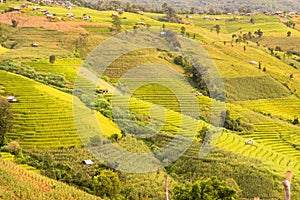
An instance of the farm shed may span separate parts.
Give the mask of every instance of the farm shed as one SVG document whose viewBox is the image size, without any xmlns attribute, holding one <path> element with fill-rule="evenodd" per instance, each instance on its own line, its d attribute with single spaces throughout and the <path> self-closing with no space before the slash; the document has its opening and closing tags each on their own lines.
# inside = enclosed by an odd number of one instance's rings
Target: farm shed
<svg viewBox="0 0 300 200">
<path fill-rule="evenodd" d="M 17 98 L 14 96 L 9 96 L 6 98 L 8 102 L 12 103 L 17 102 Z"/>
<path fill-rule="evenodd" d="M 40 44 L 34 43 L 30 45 L 33 47 L 38 47 L 39 45 Z"/>
<path fill-rule="evenodd" d="M 86 165 L 93 165 L 95 163 L 93 161 L 89 160 L 83 160 L 82 163 Z"/>
<path fill-rule="evenodd" d="M 247 141 L 246 139 L 245 144 L 249 145 L 253 145 L 254 144 L 254 140 L 250 139 L 248 140 Z"/>
</svg>

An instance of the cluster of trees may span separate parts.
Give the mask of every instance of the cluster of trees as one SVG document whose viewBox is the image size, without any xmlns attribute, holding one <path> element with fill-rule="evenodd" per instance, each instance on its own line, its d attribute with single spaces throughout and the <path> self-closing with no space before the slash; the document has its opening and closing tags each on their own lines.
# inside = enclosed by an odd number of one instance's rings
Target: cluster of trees
<svg viewBox="0 0 300 200">
<path fill-rule="evenodd" d="M 199 200 L 216 199 L 229 200 L 233 200 L 238 199 L 238 195 L 237 191 L 228 185 L 229 184 L 224 181 L 220 181 L 217 177 L 212 177 L 208 179 L 203 181 L 198 181 L 192 184 L 180 186 L 178 185 L 174 187 L 174 199 L 177 200 L 192 200 L 196 199 Z"/>
<path fill-rule="evenodd" d="M 226 14 L 229 13 L 230 13 L 234 10 L 228 7 L 223 8 L 225 9 L 215 8 L 212 7 L 208 9 L 205 13 L 206 13 L 210 15 L 220 15 L 224 13 Z M 243 14 L 252 13 L 252 9 L 249 8 L 245 6 L 241 6 L 237 8 L 237 11 L 241 14 Z"/>
<path fill-rule="evenodd" d="M 253 33 L 251 31 L 244 33 L 241 31 L 240 30 L 240 34 L 235 34 L 235 33 L 231 35 L 232 39 L 232 42 L 238 43 L 242 42 L 247 43 L 248 40 L 251 40 L 255 38 L 261 38 L 263 35 L 263 31 L 260 29 L 259 29 Z M 259 46 L 259 44 L 257 41 L 257 45 Z M 246 50 L 245 47 L 244 50 Z"/>
<path fill-rule="evenodd" d="M 209 95 L 209 91 L 205 82 L 204 75 L 207 70 L 203 67 L 202 72 L 201 74 L 199 69 L 198 71 L 191 63 L 191 62 L 182 56 L 181 55 L 174 58 L 174 62 L 175 64 L 180 66 L 184 69 L 185 73 L 190 80 L 197 89 L 203 94 L 207 96 Z"/>
<path fill-rule="evenodd" d="M 13 115 L 10 109 L 11 106 L 10 105 L 7 100 L 1 97 L 0 98 L 0 146 L 2 146 L 6 144 L 7 142 L 6 137 L 6 133 L 10 131 L 11 131 L 13 123 L 12 121 L 13 119 Z"/>
<path fill-rule="evenodd" d="M 221 112 L 221 122 L 223 122 L 223 124 L 221 124 L 223 127 L 229 130 L 240 132 L 248 132 L 252 130 L 253 128 L 251 125 L 246 123 L 242 122 L 240 118 L 234 119 L 233 120 L 230 116 L 230 111 L 228 110 Z M 205 137 L 211 132 L 208 127 L 204 126 L 196 135 L 196 137 L 200 142 L 204 142 Z"/>
<path fill-rule="evenodd" d="M 20 163 L 28 164 L 40 170 L 42 174 L 54 179 L 77 187 L 87 192 L 101 197 L 105 199 L 138 199 L 136 198 L 130 198 L 130 196 L 135 194 L 131 194 L 132 188 L 128 188 L 125 183 L 127 174 L 112 169 L 99 163 L 89 167 L 78 164 L 74 165 L 72 162 L 60 161 L 55 160 L 53 155 L 48 152 L 44 151 L 42 152 L 29 152 L 19 157 L 17 161 Z M 193 183 L 177 184 L 169 188 L 169 192 L 173 199 L 187 199 L 238 199 L 239 188 L 235 181 L 231 179 L 227 181 L 221 181 L 216 177 L 212 177 L 205 180 L 197 181 Z M 141 198 L 145 197 L 143 193 L 136 194 L 140 197 Z"/>
<path fill-rule="evenodd" d="M 170 50 L 175 51 L 179 51 L 177 50 L 181 48 L 181 45 L 177 35 L 178 34 L 170 30 L 166 30 L 165 27 L 165 25 L 163 25 L 162 30 L 166 31 L 165 38 L 168 43 L 168 48 L 169 46 Z"/>
<path fill-rule="evenodd" d="M 221 114 L 222 121 L 224 122 L 224 128 L 225 128 L 229 130 L 240 132 L 248 132 L 252 130 L 252 126 L 249 124 L 243 123 L 240 118 L 234 119 L 232 119 L 230 115 L 230 111 L 228 110 L 224 111 Z"/>
<path fill-rule="evenodd" d="M 262 4 L 257 4 L 257 2 L 249 3 L 245 4 L 245 2 L 224 2 L 216 0 L 214 0 L 207 2 L 197 2 L 191 6 L 189 2 L 184 2 L 180 3 L 173 1 L 167 2 L 176 9 L 178 13 L 183 14 L 205 13 L 218 15 L 224 13 L 230 13 L 236 11 L 242 14 L 251 13 L 254 11 L 266 11 L 289 10 L 288 7 L 292 10 L 297 10 L 294 4 L 291 6 L 285 3 L 281 2 L 282 3 L 265 2 Z M 140 10 L 148 12 L 163 13 L 160 3 L 153 1 L 140 1 L 138 4 L 137 1 L 131 0 L 126 2 L 118 0 L 113 0 L 107 1 L 103 0 L 95 1 L 71 0 L 74 4 L 98 10 L 114 10 L 122 8 L 127 12 L 136 12 Z"/>
<path fill-rule="evenodd" d="M 291 20 L 288 21 L 284 23 L 287 27 L 294 28 L 295 28 L 296 25 L 295 22 L 294 22 Z"/>
<path fill-rule="evenodd" d="M 42 174 L 53 179 L 67 183 L 67 184 L 75 186 L 89 193 L 106 198 L 113 199 L 119 196 L 122 187 L 118 172 L 108 168 L 101 164 L 96 164 L 98 165 L 88 167 L 81 164 L 74 165 L 71 161 L 58 162 L 49 152 L 25 152 L 24 155 L 18 157 L 17 162 L 23 164 L 27 164 L 36 168 L 40 170 Z"/>
<path fill-rule="evenodd" d="M 160 21 L 170 22 L 175 23 L 182 23 L 182 19 L 176 14 L 177 12 L 174 8 L 170 6 L 166 3 L 165 2 L 162 6 L 162 13 L 166 14 L 165 15 L 165 16 L 158 19 Z"/>
<path fill-rule="evenodd" d="M 207 85 L 210 84 L 205 82 L 207 81 L 211 81 L 204 78 L 206 78 L 208 69 L 204 66 L 200 65 L 196 67 L 190 61 L 190 60 L 180 55 L 174 58 L 174 63 L 177 65 L 181 66 L 184 70 L 185 74 L 190 81 L 191 84 L 200 91 L 203 95 L 208 96 L 210 96 L 218 100 L 223 101 L 225 100 L 225 91 L 219 88 L 211 83 L 211 88 L 209 89 Z"/>
</svg>

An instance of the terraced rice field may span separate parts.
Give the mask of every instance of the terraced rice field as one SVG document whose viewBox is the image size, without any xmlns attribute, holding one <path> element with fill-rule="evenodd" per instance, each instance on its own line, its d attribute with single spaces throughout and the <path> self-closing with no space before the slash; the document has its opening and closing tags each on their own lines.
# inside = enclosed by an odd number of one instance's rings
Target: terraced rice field
<svg viewBox="0 0 300 200">
<path fill-rule="evenodd" d="M 54 64 L 52 64 L 48 61 L 50 60 L 41 60 L 34 62 L 26 62 L 22 64 L 25 66 L 29 66 L 35 69 L 36 71 L 41 72 L 45 72 L 56 73 L 64 75 L 66 79 L 74 83 L 75 80 L 77 76 L 78 70 L 78 68 L 82 65 L 83 61 L 81 59 L 75 58 L 67 58 L 63 59 L 57 59 Z"/>
<path fill-rule="evenodd" d="M 49 178 L 47 178 L 35 172 L 29 171 L 20 167 L 9 161 L 0 158 L 0 199 L 27 199 L 29 200 L 38 198 L 39 199 L 91 199 L 100 199 L 96 197 L 83 192 L 75 188 Z"/>
<path fill-rule="evenodd" d="M 284 153 L 285 146 L 282 142 L 270 139 L 269 144 L 267 140 L 271 137 L 265 134 L 265 140 L 257 138 L 253 135 L 253 137 L 250 136 L 245 138 L 228 132 L 224 132 L 219 139 L 217 146 L 236 153 L 249 157 L 258 159 L 263 161 L 267 163 L 272 163 L 275 167 L 277 164 L 279 170 L 285 170 L 290 169 L 299 170 L 300 166 L 300 162 L 295 159 L 295 155 L 291 154 L 287 154 L 288 147 Z M 246 138 L 252 138 L 256 141 L 254 145 L 245 145 Z M 277 141 L 278 143 L 278 148 L 274 148 Z"/>
<path fill-rule="evenodd" d="M 14 114 L 14 123 L 15 125 L 12 132 L 7 135 L 12 139 L 18 139 L 23 148 L 47 148 L 64 147 L 77 146 L 82 144 L 76 128 L 74 122 L 72 106 L 72 96 L 18 75 L 11 74 L 6 72 L 0 71 L 0 75 L 1 85 L 4 86 L 6 95 L 15 95 L 19 102 L 12 104 L 12 110 Z M 108 135 L 115 133 L 119 133 L 120 131 L 113 123 L 97 112 L 95 116 L 99 123 Z M 87 130 L 94 127 L 89 127 L 89 124 L 83 124 L 83 123 L 78 126 Z M 80 103 L 84 115 L 87 108 Z M 76 98 L 74 100 L 76 103 Z"/>
<path fill-rule="evenodd" d="M 249 109 L 266 114 L 268 114 L 275 117 L 287 120 L 293 120 L 295 116 L 296 117 L 299 116 L 300 118 L 300 99 L 294 96 L 289 96 L 291 97 L 283 98 L 267 99 L 263 99 L 255 101 L 244 101 L 240 102 L 241 105 Z"/>
<path fill-rule="evenodd" d="M 0 56 L 1 60 L 14 59 L 30 60 L 39 59 L 48 59 L 51 54 L 63 57 L 72 57 L 74 49 L 74 45 L 76 41 L 79 37 L 79 34 L 75 32 L 63 32 L 52 30 L 48 30 L 43 28 L 25 27 L 18 30 L 12 30 L 8 29 L 11 35 L 8 40 L 2 44 L 8 48 L 14 45 L 14 47 L 5 53 Z M 39 44 L 39 47 L 32 47 L 32 44 Z M 2 31 L 3 36 L 4 35 L 8 34 L 4 31 Z"/>
</svg>

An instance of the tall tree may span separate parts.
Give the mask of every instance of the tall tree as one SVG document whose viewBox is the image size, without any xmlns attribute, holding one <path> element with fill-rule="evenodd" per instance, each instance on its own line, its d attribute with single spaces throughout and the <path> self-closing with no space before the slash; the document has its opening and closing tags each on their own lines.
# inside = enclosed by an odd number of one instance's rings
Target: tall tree
<svg viewBox="0 0 300 200">
<path fill-rule="evenodd" d="M 6 133 L 10 131 L 12 128 L 12 122 L 13 118 L 12 114 L 10 110 L 10 105 L 6 100 L 1 97 L 0 98 L 0 146 L 4 144 L 5 138 Z"/>
<path fill-rule="evenodd" d="M 220 28 L 221 29 L 220 25 L 217 24 L 215 27 L 217 34 L 221 33 L 220 32 Z"/>
<path fill-rule="evenodd" d="M 186 29 L 183 25 L 181 28 L 181 33 L 183 37 L 185 34 Z"/>
<path fill-rule="evenodd" d="M 113 18 L 113 22 L 111 23 L 113 23 L 113 27 L 114 29 L 117 33 L 121 31 L 121 20 L 118 16 L 114 16 Z"/>
<path fill-rule="evenodd" d="M 107 197 L 111 199 L 117 198 L 120 192 L 121 188 L 121 182 L 117 173 L 112 171 L 112 170 L 107 169 L 103 169 L 98 171 L 97 171 L 95 176 L 94 177 L 94 186 L 95 194 L 102 197 Z"/>
<path fill-rule="evenodd" d="M 174 191 L 173 189 L 174 195 L 174 199 L 177 200 L 183 200 L 181 199 L 190 200 L 195 200 L 193 199 L 201 200 L 216 199 L 229 200 L 233 200 L 238 199 L 238 195 L 236 190 L 228 185 L 225 181 L 221 181 L 216 178 L 218 177 L 213 177 L 206 180 L 200 182 L 198 181 L 193 184 L 185 186 L 175 186 Z"/>
<path fill-rule="evenodd" d="M 195 9 L 196 8 L 192 7 L 190 9 L 190 14 L 195 14 Z"/>
</svg>

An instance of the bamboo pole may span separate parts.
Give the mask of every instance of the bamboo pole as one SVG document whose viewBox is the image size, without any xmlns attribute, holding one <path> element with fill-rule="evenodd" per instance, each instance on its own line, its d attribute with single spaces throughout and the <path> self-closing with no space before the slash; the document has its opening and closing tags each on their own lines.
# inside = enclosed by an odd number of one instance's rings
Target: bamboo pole
<svg viewBox="0 0 300 200">
<path fill-rule="evenodd" d="M 291 187 L 292 173 L 291 171 L 287 171 L 286 174 L 286 179 L 287 180 L 283 181 L 284 189 L 284 200 L 291 200 Z"/>
<path fill-rule="evenodd" d="M 169 200 L 169 196 L 168 187 L 168 175 L 166 175 L 165 187 L 166 199 L 167 200 Z"/>
</svg>

